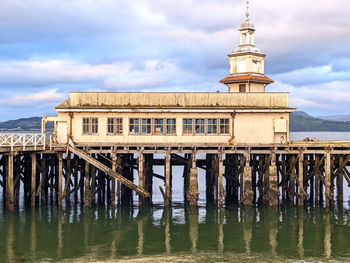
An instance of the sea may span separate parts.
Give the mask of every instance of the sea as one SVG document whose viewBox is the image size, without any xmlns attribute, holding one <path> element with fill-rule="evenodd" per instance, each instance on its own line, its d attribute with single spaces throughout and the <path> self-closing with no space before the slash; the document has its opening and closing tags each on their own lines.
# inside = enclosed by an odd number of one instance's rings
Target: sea
<svg viewBox="0 0 350 263">
<path fill-rule="evenodd" d="M 199 182 L 200 198 L 198 208 L 191 209 L 183 205 L 182 173 L 174 174 L 173 189 L 173 204 L 169 209 L 163 206 L 159 186 L 163 184 L 159 179 L 154 179 L 154 206 L 138 208 L 136 195 L 135 206 L 122 208 L 101 205 L 85 208 L 80 205 L 65 205 L 60 209 L 50 206 L 41 206 L 34 209 L 21 206 L 14 212 L 5 211 L 0 201 L 0 262 L 245 262 L 350 262 L 350 192 L 348 186 L 344 190 L 344 203 L 327 209 L 317 205 L 307 205 L 302 208 L 286 203 L 281 203 L 277 209 L 261 205 L 250 208 L 244 208 L 234 204 L 221 209 L 214 206 L 205 206 L 205 173 L 199 173 Z M 307 137 L 323 140 L 336 140 L 341 141 L 350 140 L 350 133 L 339 132 L 300 132 L 291 134 L 291 140 L 302 140 Z M 161 172 L 162 167 L 155 167 L 156 171 Z"/>
</svg>

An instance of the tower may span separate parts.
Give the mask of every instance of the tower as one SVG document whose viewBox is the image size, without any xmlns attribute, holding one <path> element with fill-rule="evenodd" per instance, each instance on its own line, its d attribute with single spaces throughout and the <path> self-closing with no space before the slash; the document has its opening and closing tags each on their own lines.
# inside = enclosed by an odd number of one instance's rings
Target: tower
<svg viewBox="0 0 350 263">
<path fill-rule="evenodd" d="M 240 44 L 232 53 L 228 55 L 229 59 L 229 71 L 230 75 L 221 80 L 220 83 L 227 85 L 230 92 L 265 92 L 265 86 L 273 82 L 273 80 L 264 75 L 264 60 L 266 55 L 261 52 L 261 50 L 255 47 L 255 33 L 254 24 L 249 21 L 249 0 L 247 0 L 247 5 L 246 20 L 241 25 L 239 30 L 240 34 Z"/>
</svg>

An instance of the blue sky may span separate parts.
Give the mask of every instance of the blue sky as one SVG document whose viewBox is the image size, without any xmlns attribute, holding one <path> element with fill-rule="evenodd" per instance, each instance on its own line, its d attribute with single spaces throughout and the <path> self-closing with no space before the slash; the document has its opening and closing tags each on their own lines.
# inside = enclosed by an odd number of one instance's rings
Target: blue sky
<svg viewBox="0 0 350 263">
<path fill-rule="evenodd" d="M 71 91 L 226 91 L 226 87 L 219 84 L 219 80 L 228 74 L 228 54 L 238 45 L 239 35 L 237 30 L 244 19 L 245 7 L 244 0 L 45 0 L 2 0 L 0 7 L 0 121 L 22 117 L 50 115 L 55 115 L 54 106 L 64 100 Z M 350 114 L 350 6 L 348 0 L 251 0 L 251 20 L 256 26 L 256 45 L 266 53 L 266 74 L 276 82 L 268 87 L 268 91 L 290 91 L 290 105 L 314 115 Z"/>
</svg>

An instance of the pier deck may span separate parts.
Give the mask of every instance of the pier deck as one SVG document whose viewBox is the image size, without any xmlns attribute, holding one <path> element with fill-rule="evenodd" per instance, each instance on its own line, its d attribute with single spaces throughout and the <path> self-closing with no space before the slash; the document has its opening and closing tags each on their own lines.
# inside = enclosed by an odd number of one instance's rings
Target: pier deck
<svg viewBox="0 0 350 263">
<path fill-rule="evenodd" d="M 196 206 L 198 201 L 198 169 L 205 171 L 206 191 L 206 199 L 208 203 L 215 203 L 221 207 L 229 203 L 240 203 L 248 207 L 256 203 L 265 203 L 271 206 L 277 206 L 282 199 L 301 206 L 306 202 L 319 203 L 330 206 L 336 201 L 343 203 L 343 187 L 350 184 L 350 173 L 347 167 L 350 163 L 350 141 L 292 141 L 287 144 L 226 145 L 208 144 L 188 144 L 184 145 L 164 144 L 157 145 L 147 144 L 92 144 L 60 145 L 45 142 L 45 134 L 0 134 L 0 185 L 7 208 L 11 210 L 19 203 L 20 195 L 23 193 L 25 202 L 32 205 L 50 203 L 61 206 L 63 201 L 69 205 L 72 199 L 76 203 L 83 203 L 87 206 L 96 203 L 103 203 L 113 205 L 133 205 L 133 190 L 139 194 L 139 205 L 152 203 L 153 179 L 164 180 L 164 186 L 160 190 L 163 195 L 165 205 L 170 205 L 172 200 L 172 184 L 174 176 L 182 176 L 184 183 L 184 202 L 191 206 Z M 164 173 L 158 174 L 154 172 L 154 166 L 164 166 Z M 137 184 L 133 181 L 136 175 L 138 177 Z M 172 167 L 179 167 L 175 172 Z M 22 184 L 24 191 L 19 191 Z"/>
</svg>

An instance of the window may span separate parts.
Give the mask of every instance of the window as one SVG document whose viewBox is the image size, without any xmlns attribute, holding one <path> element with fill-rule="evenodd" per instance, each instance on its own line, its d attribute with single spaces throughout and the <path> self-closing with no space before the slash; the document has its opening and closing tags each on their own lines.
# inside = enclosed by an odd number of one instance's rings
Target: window
<svg viewBox="0 0 350 263">
<path fill-rule="evenodd" d="M 121 118 L 108 118 L 107 121 L 107 133 L 111 135 L 122 134 L 123 132 L 123 119 Z"/>
<path fill-rule="evenodd" d="M 151 134 L 152 132 L 152 119 L 142 119 L 142 124 L 141 133 L 144 134 Z"/>
<path fill-rule="evenodd" d="M 229 125 L 230 121 L 229 119 L 220 119 L 220 134 L 225 134 L 225 135 L 229 134 L 230 129 Z"/>
<path fill-rule="evenodd" d="M 246 84 L 239 84 L 239 92 L 243 92 L 241 93 L 246 92 Z"/>
<path fill-rule="evenodd" d="M 91 134 L 98 134 L 98 118 L 91 118 Z"/>
<path fill-rule="evenodd" d="M 183 134 L 193 134 L 193 119 L 183 119 Z"/>
<path fill-rule="evenodd" d="M 217 119 L 208 119 L 207 122 L 207 134 L 217 134 L 217 126 L 218 122 Z"/>
<path fill-rule="evenodd" d="M 131 118 L 130 120 L 129 118 L 129 133 L 132 134 L 139 134 L 139 119 L 135 119 Z"/>
<path fill-rule="evenodd" d="M 83 134 L 86 135 L 94 135 L 98 134 L 98 118 L 83 118 Z"/>
<path fill-rule="evenodd" d="M 90 118 L 83 118 L 83 133 L 84 135 L 88 135 L 89 134 L 90 126 Z"/>
<path fill-rule="evenodd" d="M 195 122 L 195 134 L 205 134 L 205 119 L 196 119 Z"/>
<path fill-rule="evenodd" d="M 170 135 L 175 135 L 176 133 L 176 119 L 167 119 L 167 134 Z"/>
<path fill-rule="evenodd" d="M 157 135 L 164 134 L 164 119 L 154 119 L 154 134 Z"/>
</svg>

